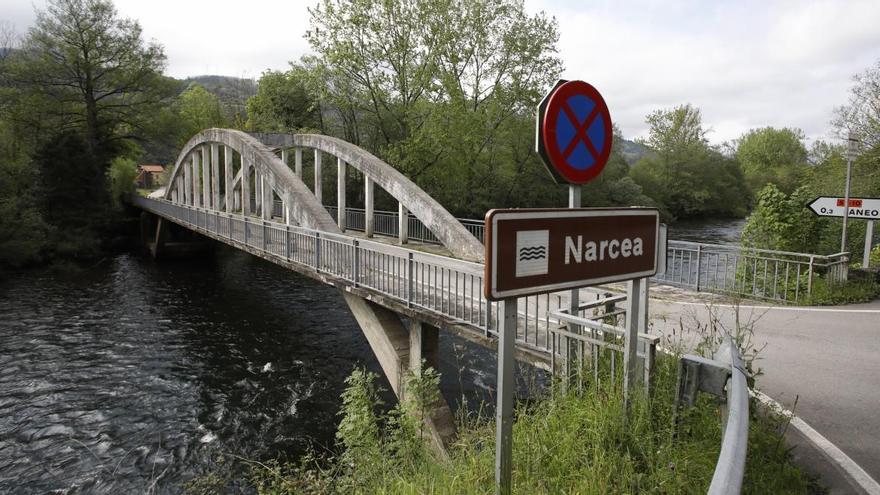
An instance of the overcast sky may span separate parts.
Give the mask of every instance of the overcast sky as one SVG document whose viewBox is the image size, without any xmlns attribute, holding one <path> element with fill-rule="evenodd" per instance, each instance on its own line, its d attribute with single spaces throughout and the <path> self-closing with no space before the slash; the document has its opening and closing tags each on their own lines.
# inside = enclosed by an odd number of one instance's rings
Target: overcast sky
<svg viewBox="0 0 880 495">
<path fill-rule="evenodd" d="M 528 12 L 544 11 L 558 19 L 561 36 L 559 47 L 567 79 L 582 79 L 594 84 L 605 97 L 614 119 L 628 138 L 646 136 L 645 115 L 652 110 L 689 102 L 700 108 L 714 144 L 737 137 L 750 128 L 769 126 L 802 128 L 810 139 L 833 139 L 829 124 L 833 108 L 846 102 L 852 75 L 864 70 L 880 58 L 880 0 L 647 0 L 631 1 L 525 0 Z M 302 36 L 308 25 L 308 8 L 316 0 L 249 0 L 225 1 L 115 0 L 120 15 L 140 20 L 146 37 L 162 44 L 168 57 L 167 74 L 176 77 L 210 74 L 255 78 L 265 69 L 283 69 L 310 49 Z M 22 33 L 34 21 L 33 7 L 43 8 L 45 1 L 5 0 L 0 8 L 0 20 L 11 22 Z"/>
</svg>

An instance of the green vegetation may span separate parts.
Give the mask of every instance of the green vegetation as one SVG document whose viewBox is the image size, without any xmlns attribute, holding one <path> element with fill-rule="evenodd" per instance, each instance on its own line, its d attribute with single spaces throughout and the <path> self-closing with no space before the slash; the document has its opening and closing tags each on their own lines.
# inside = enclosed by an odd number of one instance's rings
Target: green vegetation
<svg viewBox="0 0 880 495">
<path fill-rule="evenodd" d="M 682 410 L 677 427 L 673 426 L 673 405 L 677 358 L 665 355 L 657 364 L 654 396 L 637 395 L 629 424 L 623 422 L 620 381 L 610 378 L 609 361 L 603 359 L 599 382 L 593 382 L 591 372 L 585 369 L 582 394 L 573 386 L 570 393 L 536 397 L 520 402 L 515 413 L 514 440 L 514 493 L 571 493 L 594 494 L 635 493 L 705 493 L 714 471 L 722 434 L 717 401 L 702 396 L 694 407 Z M 341 451 L 337 458 L 317 460 L 311 456 L 299 465 L 252 464 L 252 481 L 260 494 L 315 493 L 412 494 L 416 493 L 481 494 L 494 492 L 494 422 L 482 416 L 462 418 L 460 437 L 445 458 L 437 457 L 419 437 L 419 424 L 411 406 L 398 407 L 387 416 L 376 413 L 379 404 L 371 375 L 356 369 L 348 380 L 338 435 Z M 752 403 L 746 478 L 744 493 L 800 494 L 821 492 L 814 482 L 790 462 L 790 451 L 781 436 L 786 426 L 781 418 L 757 412 Z M 426 383 L 429 390 L 437 381 L 436 373 L 422 380 L 411 378 L 410 383 Z"/>
<path fill-rule="evenodd" d="M 649 136 L 646 143 L 653 153 L 641 159 L 632 168 L 632 178 L 649 195 L 673 218 L 706 216 L 741 217 L 747 213 L 751 200 L 751 195 L 745 184 L 745 179 L 738 163 L 710 146 L 705 136 L 707 132 L 703 127 L 700 111 L 688 104 L 669 110 L 658 110 L 648 116 Z"/>
</svg>

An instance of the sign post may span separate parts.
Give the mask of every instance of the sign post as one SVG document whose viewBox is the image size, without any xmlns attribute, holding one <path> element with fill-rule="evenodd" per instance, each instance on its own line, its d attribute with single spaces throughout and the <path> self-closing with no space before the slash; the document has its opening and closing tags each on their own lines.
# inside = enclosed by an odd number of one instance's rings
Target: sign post
<svg viewBox="0 0 880 495">
<path fill-rule="evenodd" d="M 638 330 L 644 279 L 657 273 L 660 256 L 666 257 L 661 241 L 658 210 L 651 208 L 582 208 L 578 209 L 526 209 L 490 210 L 485 219 L 486 244 L 484 285 L 487 301 L 499 301 L 499 326 L 498 379 L 496 419 L 496 493 L 508 495 L 511 488 L 512 417 L 514 389 L 513 352 L 516 335 L 518 297 L 579 288 L 602 283 L 630 280 L 625 358 L 627 385 L 634 381 Z"/>
<path fill-rule="evenodd" d="M 866 228 L 866 233 L 862 267 L 865 268 L 869 268 L 870 262 L 870 255 L 872 247 L 874 220 L 868 220 Z"/>
<path fill-rule="evenodd" d="M 844 204 L 849 204 L 851 179 L 852 162 L 857 152 L 858 141 L 851 132 L 847 139 L 847 149 L 846 153 L 847 163 L 847 169 L 845 189 Z M 849 208 L 844 208 L 841 247 L 841 252 L 847 252 L 847 233 L 849 213 Z"/>
</svg>

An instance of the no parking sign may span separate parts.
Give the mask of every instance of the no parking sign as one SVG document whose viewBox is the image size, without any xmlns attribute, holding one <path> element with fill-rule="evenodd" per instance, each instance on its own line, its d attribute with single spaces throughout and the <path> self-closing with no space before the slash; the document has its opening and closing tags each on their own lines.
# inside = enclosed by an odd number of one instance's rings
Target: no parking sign
<svg viewBox="0 0 880 495">
<path fill-rule="evenodd" d="M 538 114 L 536 147 L 548 170 L 557 182 L 563 184 L 582 184 L 594 179 L 602 171 L 610 156 L 613 136 L 611 116 L 602 95 L 591 85 L 583 81 L 560 81 L 539 104 Z"/>
</svg>

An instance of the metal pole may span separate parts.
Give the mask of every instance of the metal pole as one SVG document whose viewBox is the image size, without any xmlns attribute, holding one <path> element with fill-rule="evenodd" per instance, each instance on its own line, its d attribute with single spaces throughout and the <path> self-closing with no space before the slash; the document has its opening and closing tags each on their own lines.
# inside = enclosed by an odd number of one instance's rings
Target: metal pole
<svg viewBox="0 0 880 495">
<path fill-rule="evenodd" d="M 514 374 L 514 344 L 516 337 L 517 313 L 517 298 L 508 298 L 500 301 L 500 312 L 502 316 L 499 320 L 498 331 L 499 339 L 498 348 L 497 381 L 496 432 L 495 478 L 496 484 L 496 495 L 509 495 L 512 491 L 511 481 L 512 467 L 512 421 L 515 385 Z"/>
<path fill-rule="evenodd" d="M 870 262 L 870 255 L 872 246 L 873 234 L 874 220 L 867 220 L 866 232 L 865 243 L 862 267 L 865 268 L 869 268 Z"/>
<path fill-rule="evenodd" d="M 638 340 L 641 301 L 643 292 L 642 287 L 646 282 L 646 278 L 631 279 L 627 284 L 627 301 L 624 349 L 624 407 L 625 421 L 628 417 L 630 412 L 630 403 L 635 384 Z"/>
<path fill-rule="evenodd" d="M 843 227 L 840 252 L 847 252 L 847 232 L 849 212 L 850 207 L 849 203 L 850 193 L 851 177 L 852 161 L 857 149 L 858 141 L 851 132 L 847 139 L 847 171 L 845 189 Z"/>
<path fill-rule="evenodd" d="M 568 208 L 581 208 L 581 185 L 569 184 L 569 195 Z M 567 342 L 566 357 L 564 368 L 566 376 L 562 383 L 564 388 L 567 390 L 569 380 L 572 374 L 571 369 L 572 364 L 571 359 L 572 353 L 570 347 L 573 342 Z M 570 291 L 569 310 L 569 314 L 573 316 L 579 316 L 578 312 L 579 304 L 579 289 L 574 289 Z M 580 326 L 572 324 L 568 324 L 569 331 L 575 334 L 580 334 Z M 573 344 L 577 345 L 576 340 Z"/>
</svg>

